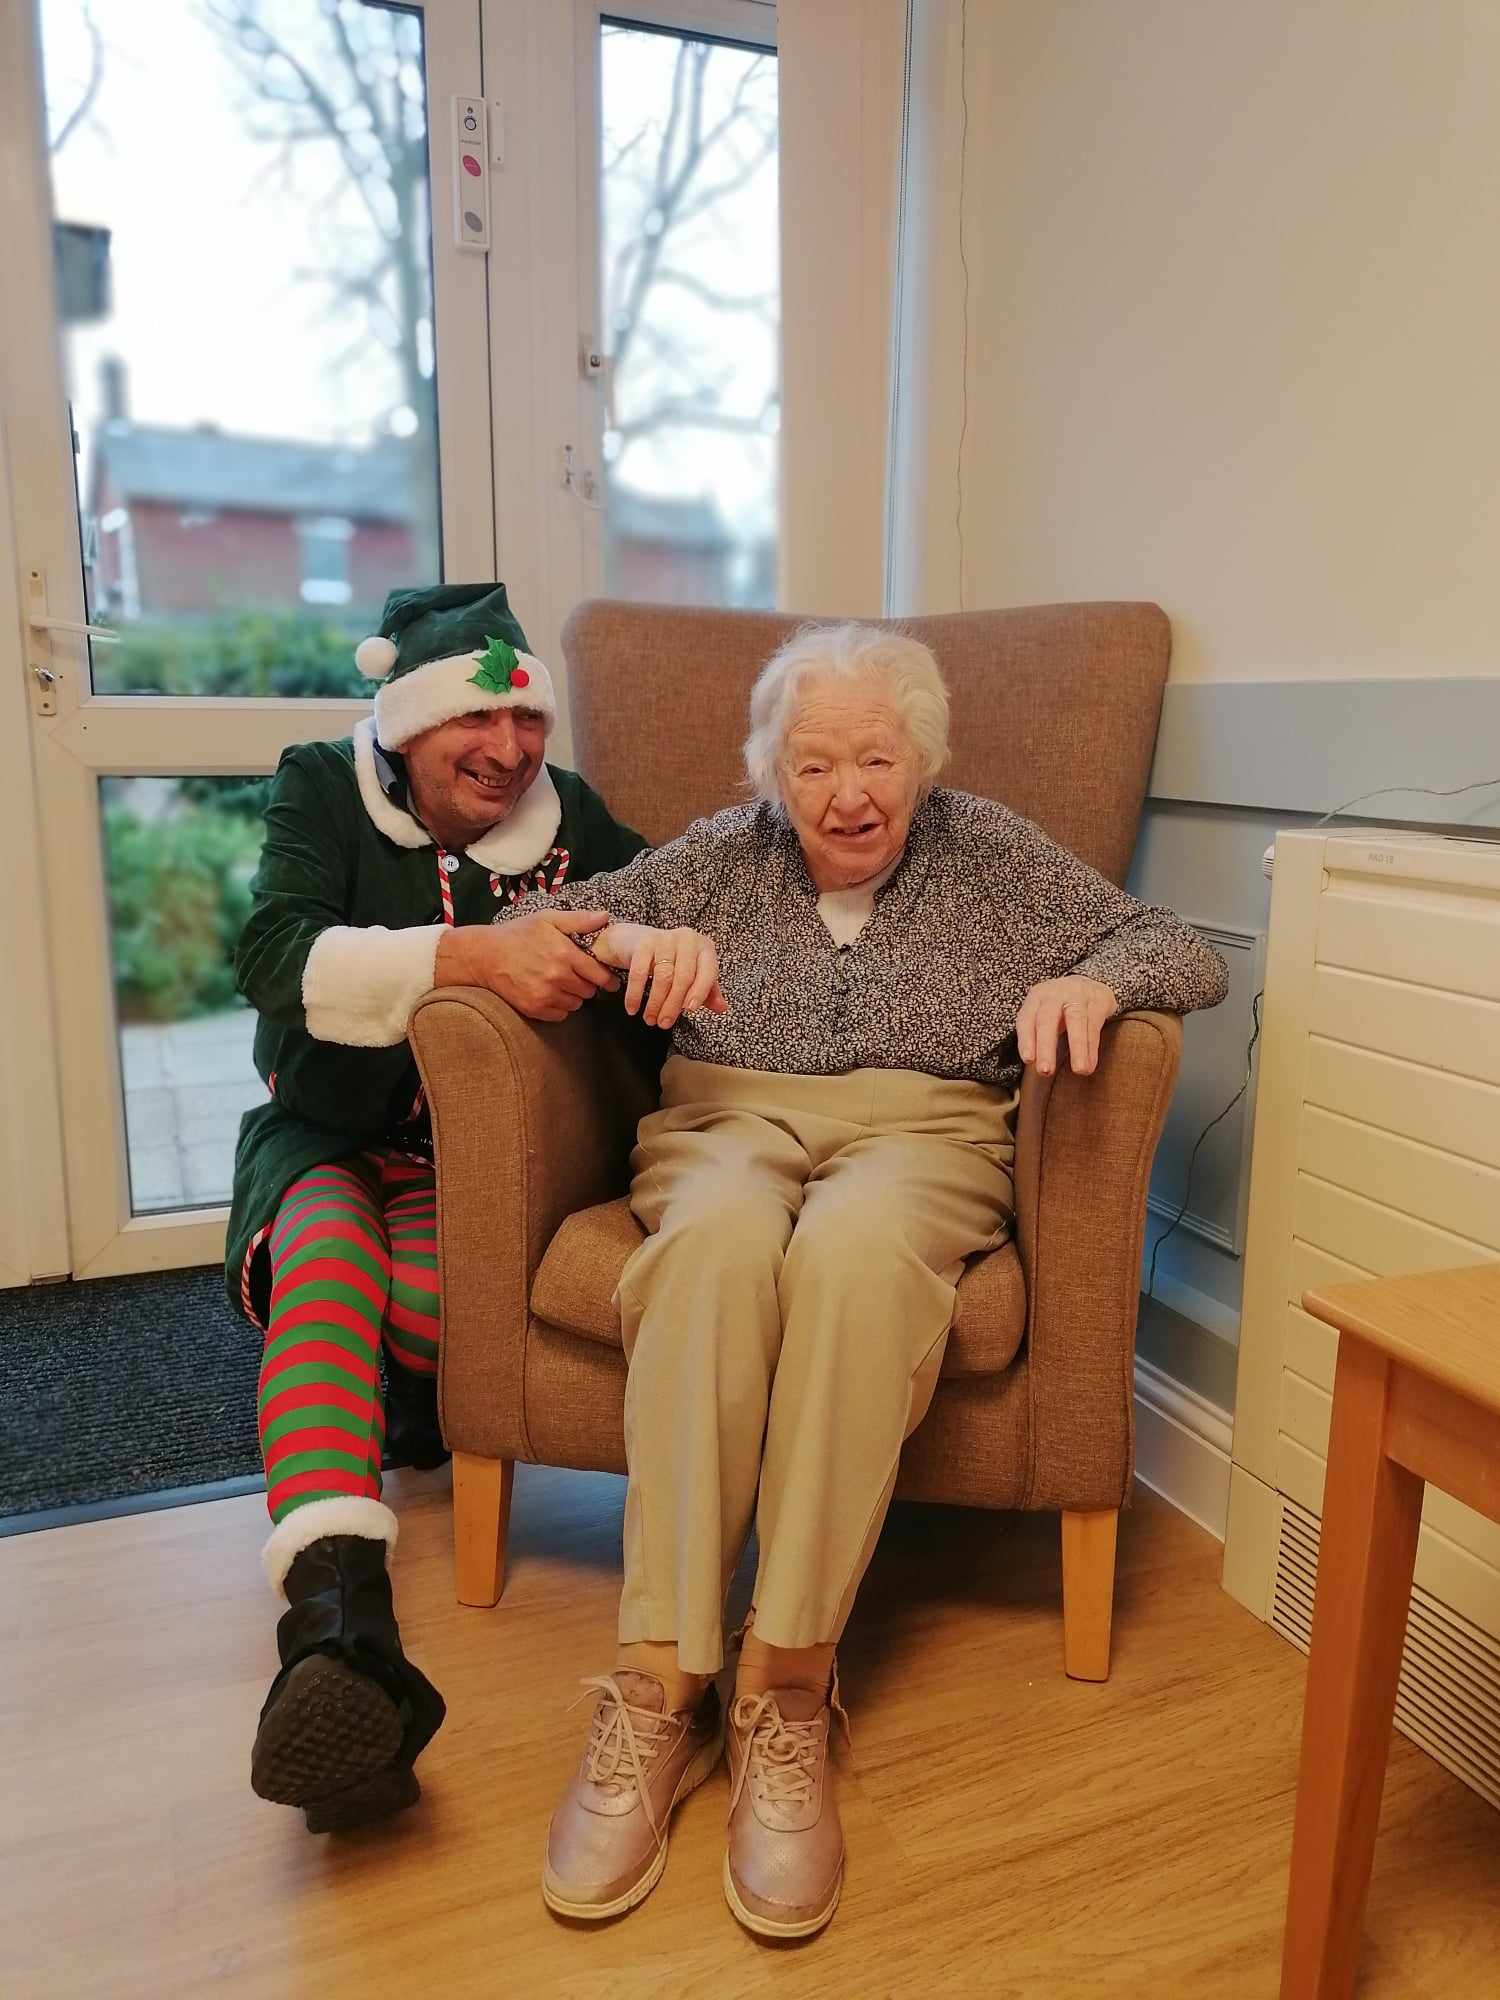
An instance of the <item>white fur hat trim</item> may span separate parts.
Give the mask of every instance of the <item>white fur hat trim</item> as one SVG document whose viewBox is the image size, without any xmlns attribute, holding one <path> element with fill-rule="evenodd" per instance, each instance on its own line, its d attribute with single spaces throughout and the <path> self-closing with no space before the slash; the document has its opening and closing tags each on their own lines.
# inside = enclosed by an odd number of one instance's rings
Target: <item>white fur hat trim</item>
<svg viewBox="0 0 1500 2000">
<path fill-rule="evenodd" d="M 546 665 L 527 653 L 517 653 L 517 666 L 526 673 L 525 686 L 515 685 L 506 693 L 491 692 L 473 682 L 479 665 L 478 653 L 469 652 L 427 662 L 382 683 L 375 696 L 375 715 L 379 742 L 386 750 L 399 750 L 407 741 L 444 722 L 468 713 L 503 708 L 522 708 L 542 713 L 549 736 L 555 724 L 557 711 L 553 684 Z"/>
</svg>

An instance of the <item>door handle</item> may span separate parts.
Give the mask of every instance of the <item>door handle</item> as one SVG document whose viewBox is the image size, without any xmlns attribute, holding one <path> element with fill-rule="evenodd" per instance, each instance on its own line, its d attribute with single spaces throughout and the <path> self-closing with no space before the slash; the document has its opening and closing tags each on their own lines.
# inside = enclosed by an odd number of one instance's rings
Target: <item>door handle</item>
<svg viewBox="0 0 1500 2000">
<path fill-rule="evenodd" d="M 44 614 L 32 613 L 27 620 L 31 629 L 43 632 L 56 632 L 85 637 L 100 643 L 121 643 L 121 636 L 118 632 L 91 624 L 52 617 Z"/>
</svg>

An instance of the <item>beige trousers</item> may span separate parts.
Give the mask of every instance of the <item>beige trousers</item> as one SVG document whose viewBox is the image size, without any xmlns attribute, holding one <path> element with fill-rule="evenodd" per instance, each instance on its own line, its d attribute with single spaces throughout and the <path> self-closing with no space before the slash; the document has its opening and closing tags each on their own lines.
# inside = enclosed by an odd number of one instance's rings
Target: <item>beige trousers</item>
<svg viewBox="0 0 1500 2000">
<path fill-rule="evenodd" d="M 682 1670 L 709 1675 L 723 1664 L 723 1600 L 755 1510 L 760 1559 L 753 1600 L 757 1633 L 772 1646 L 798 1647 L 839 1638 L 890 1502 L 902 1444 L 926 1412 L 938 1377 L 964 1259 L 1006 1241 L 1012 1221 L 1013 1095 L 991 1086 L 874 1068 L 826 1078 L 734 1069 L 671 1057 L 664 1068 L 662 1108 L 642 1121 L 633 1161 L 632 1210 L 650 1235 L 625 1266 L 617 1294 L 629 1367 L 624 1416 L 629 1479 L 625 1511 L 620 1641 L 676 1640 Z"/>
</svg>

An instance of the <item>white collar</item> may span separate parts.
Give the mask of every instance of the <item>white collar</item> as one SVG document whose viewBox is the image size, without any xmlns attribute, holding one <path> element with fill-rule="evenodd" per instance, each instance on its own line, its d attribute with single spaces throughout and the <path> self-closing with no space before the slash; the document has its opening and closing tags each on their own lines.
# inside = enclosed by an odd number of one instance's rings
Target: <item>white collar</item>
<svg viewBox="0 0 1500 2000">
<path fill-rule="evenodd" d="M 465 850 L 470 858 L 497 875 L 519 875 L 534 867 L 552 849 L 562 816 L 561 802 L 547 765 L 543 765 L 511 813 Z M 375 827 L 402 848 L 417 849 L 431 845 L 431 837 L 412 814 L 394 804 L 381 789 L 374 761 L 376 721 L 371 717 L 360 720 L 353 732 L 356 773 L 362 803 Z"/>
<path fill-rule="evenodd" d="M 894 874 L 904 854 L 904 848 L 887 866 L 872 877 L 846 888 L 817 892 L 818 908 L 857 910 L 867 911 L 872 908 L 875 895 Z"/>
</svg>

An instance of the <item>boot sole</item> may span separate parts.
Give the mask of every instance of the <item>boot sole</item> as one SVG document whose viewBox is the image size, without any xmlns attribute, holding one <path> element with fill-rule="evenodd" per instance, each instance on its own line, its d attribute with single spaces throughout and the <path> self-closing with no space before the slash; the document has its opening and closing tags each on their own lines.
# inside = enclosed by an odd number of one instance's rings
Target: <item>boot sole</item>
<svg viewBox="0 0 1500 2000">
<path fill-rule="evenodd" d="M 624 1914 L 644 1900 L 659 1882 L 666 1866 L 671 1817 L 681 1802 L 709 1778 L 722 1759 L 724 1739 L 722 1732 L 695 1757 L 686 1768 L 667 1809 L 666 1830 L 660 1845 L 644 1873 L 628 1890 L 605 1904 L 575 1902 L 564 1895 L 549 1866 L 544 1863 L 542 1890 L 544 1902 L 557 1915 L 584 1922 L 601 1921 Z"/>
<path fill-rule="evenodd" d="M 421 1796 L 419 1781 L 410 1766 L 388 1765 L 363 1784 L 307 1806 L 305 1816 L 308 1832 L 318 1834 L 349 1830 L 386 1818 L 415 1804 Z"/>
<path fill-rule="evenodd" d="M 772 1938 L 791 1939 L 811 1936 L 824 1928 L 831 1920 L 838 1906 L 842 1892 L 843 1868 L 841 1863 L 829 1901 L 823 1910 L 810 1917 L 793 1920 L 774 1919 L 750 1910 L 741 1899 L 734 1882 L 729 1856 L 726 1851 L 723 1866 L 723 1884 L 726 1900 L 732 1913 L 741 1925 L 755 1934 Z"/>
<path fill-rule="evenodd" d="M 313 1831 L 361 1823 L 413 1803 L 419 1792 L 413 1772 L 396 1765 L 403 1732 L 398 1709 L 381 1686 L 338 1660 L 315 1655 L 294 1666 L 275 1705 L 260 1726 L 252 1753 L 252 1787 L 257 1795 L 273 1803 L 305 1808 Z"/>
</svg>

